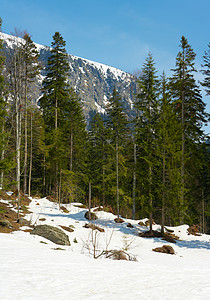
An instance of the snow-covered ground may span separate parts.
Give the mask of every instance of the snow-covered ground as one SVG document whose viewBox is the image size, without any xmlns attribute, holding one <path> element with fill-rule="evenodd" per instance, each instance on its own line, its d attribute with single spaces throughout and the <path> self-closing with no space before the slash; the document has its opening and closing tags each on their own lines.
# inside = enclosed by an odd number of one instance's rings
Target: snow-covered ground
<svg viewBox="0 0 210 300">
<path fill-rule="evenodd" d="M 147 228 L 138 225 L 138 221 L 127 220 L 122 224 L 117 224 L 113 221 L 116 216 L 101 211 L 96 213 L 99 219 L 93 223 L 104 228 L 105 232 L 93 231 L 82 226 L 88 221 L 83 217 L 86 210 L 73 205 L 66 205 L 70 213 L 65 213 L 59 210 L 57 204 L 44 199 L 32 199 L 29 209 L 32 213 L 26 216 L 35 225 L 46 224 L 57 226 L 62 225 L 74 227 L 74 233 L 64 232 L 69 235 L 71 246 L 64 246 L 56 245 L 41 237 L 22 231 L 17 231 L 10 234 L 0 234 L 0 300 L 51 299 L 87 299 L 116 299 L 125 300 L 140 299 L 203 299 L 210 299 L 210 235 L 197 236 L 187 235 L 187 225 L 174 228 L 175 234 L 182 239 L 175 244 L 170 244 L 174 249 L 177 255 L 172 255 L 153 252 L 152 249 L 169 243 L 160 239 L 151 239 L 141 238 L 137 234 Z M 125 249 L 130 253 L 136 256 L 137 261 L 116 261 L 103 258 L 93 259 L 92 234 L 96 240 L 97 250 Z M 127 228 L 128 221 L 135 228 Z M 153 229 L 158 229 L 159 225 L 155 225 Z M 54 250 L 59 247 L 66 250 Z M 41 221 L 44 217 L 46 221 Z"/>
</svg>

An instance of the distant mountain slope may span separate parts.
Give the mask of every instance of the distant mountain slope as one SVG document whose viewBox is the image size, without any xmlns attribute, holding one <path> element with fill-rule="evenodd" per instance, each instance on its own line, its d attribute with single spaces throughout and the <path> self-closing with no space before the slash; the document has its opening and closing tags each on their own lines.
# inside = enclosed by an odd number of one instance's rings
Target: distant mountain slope
<svg viewBox="0 0 210 300">
<path fill-rule="evenodd" d="M 89 113 L 91 110 L 95 110 L 99 112 L 104 113 L 105 106 L 112 93 L 114 86 L 117 89 L 123 99 L 125 108 L 130 111 L 133 101 L 133 94 L 136 90 L 136 86 L 134 78 L 132 75 L 116 68 L 103 64 L 95 62 L 85 59 L 69 54 L 70 75 L 69 80 L 70 84 L 76 91 L 79 95 L 82 101 L 86 118 L 88 118 Z M 8 34 L 0 33 L 0 38 L 4 40 L 4 46 L 5 52 L 12 51 L 17 40 L 21 41 L 21 39 Z M 50 52 L 50 47 L 37 44 L 36 45 L 40 53 L 40 60 L 46 65 Z"/>
</svg>

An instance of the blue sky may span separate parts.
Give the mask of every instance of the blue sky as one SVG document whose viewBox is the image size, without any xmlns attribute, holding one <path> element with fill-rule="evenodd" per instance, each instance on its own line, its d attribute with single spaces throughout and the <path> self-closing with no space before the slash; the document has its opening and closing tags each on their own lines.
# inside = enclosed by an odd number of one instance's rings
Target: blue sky
<svg viewBox="0 0 210 300">
<path fill-rule="evenodd" d="M 31 34 L 34 42 L 50 46 L 55 31 L 59 31 L 66 42 L 66 48 L 68 53 L 116 67 L 131 73 L 135 72 L 141 68 L 149 51 L 151 52 L 156 63 L 156 67 L 161 74 L 163 70 L 170 76 L 170 69 L 174 67 L 176 56 L 179 50 L 179 45 L 182 34 L 187 38 L 189 43 L 197 54 L 196 61 L 196 66 L 198 70 L 202 61 L 202 57 L 210 40 L 209 32 L 210 28 L 209 14 L 210 12 L 210 0 L 127 0 L 73 0 L 35 0 L 0 0 L 0 16 L 3 22 L 2 31 L 6 33 L 14 32 L 14 28 L 24 31 L 25 30 Z M 196 78 L 201 79 L 201 74 L 198 74 Z"/>
<path fill-rule="evenodd" d="M 179 50 L 179 44 L 181 36 L 184 35 L 197 54 L 197 61 L 202 63 L 202 56 L 210 40 L 209 34 L 210 24 L 209 20 L 210 4 L 210 0 L 169 0 L 152 0 L 148 1 L 144 0 L 131 0 L 127 1 L 123 0 L 85 0 L 63 0 L 57 1 L 51 0 L 0 0 L 0 15 L 3 21 L 2 31 L 6 33 L 14 32 L 14 28 L 22 30 L 26 30 L 31 34 L 34 41 L 41 44 L 50 45 L 55 31 L 59 31 L 66 42 L 66 48 L 69 53 L 92 60 L 100 62 L 131 72 L 141 68 L 147 54 L 150 50 L 154 57 L 158 70 L 168 72 L 174 65 L 176 55 Z"/>
</svg>

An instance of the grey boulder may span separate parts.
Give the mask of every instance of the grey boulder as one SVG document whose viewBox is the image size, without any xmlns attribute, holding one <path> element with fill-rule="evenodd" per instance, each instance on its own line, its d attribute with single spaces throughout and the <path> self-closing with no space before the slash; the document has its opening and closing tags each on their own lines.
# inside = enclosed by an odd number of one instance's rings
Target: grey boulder
<svg viewBox="0 0 210 300">
<path fill-rule="evenodd" d="M 56 244 L 70 246 L 70 244 L 69 237 L 60 229 L 56 227 L 48 225 L 37 225 L 31 232 L 31 234 L 38 235 L 43 237 L 51 241 Z"/>
</svg>

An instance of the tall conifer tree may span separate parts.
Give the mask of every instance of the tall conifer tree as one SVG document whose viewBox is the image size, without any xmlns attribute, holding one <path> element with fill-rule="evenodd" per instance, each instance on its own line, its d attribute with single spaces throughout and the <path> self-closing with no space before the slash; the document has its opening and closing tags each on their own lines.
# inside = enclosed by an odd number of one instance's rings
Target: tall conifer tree
<svg viewBox="0 0 210 300">
<path fill-rule="evenodd" d="M 48 64 L 46 70 L 46 76 L 43 82 L 43 95 L 40 100 L 40 105 L 43 111 L 43 115 L 46 128 L 47 140 L 47 144 L 52 146 L 49 147 L 51 156 L 51 158 L 54 162 L 54 168 L 55 176 L 54 180 L 55 191 L 55 195 L 58 201 L 58 183 L 59 165 L 61 161 L 63 151 L 61 147 L 63 145 L 61 142 L 61 133 L 60 128 L 63 116 L 65 104 L 69 96 L 69 86 L 67 82 L 67 78 L 69 71 L 68 56 L 65 49 L 66 44 L 63 38 L 59 32 L 55 32 L 51 46 L 51 55 L 48 59 Z"/>
<path fill-rule="evenodd" d="M 205 51 L 203 58 L 204 63 L 202 65 L 202 72 L 204 76 L 204 79 L 202 83 L 201 83 L 202 85 L 205 89 L 207 95 L 210 95 L 210 42 L 208 45 L 208 49 L 209 50 Z"/>
<path fill-rule="evenodd" d="M 128 133 L 128 123 L 123 107 L 122 99 L 114 87 L 112 96 L 109 100 L 107 107 L 107 125 L 109 129 L 110 135 L 110 145 L 113 145 L 113 150 L 115 147 L 115 170 L 116 178 L 115 176 L 116 184 L 116 193 L 117 211 L 118 219 L 120 212 L 120 207 L 119 203 L 120 193 L 123 197 L 123 189 L 120 190 L 120 185 L 119 178 L 120 180 L 122 169 L 125 176 L 125 162 L 123 154 L 125 147 L 126 136 Z"/>
<path fill-rule="evenodd" d="M 181 203 L 181 211 L 180 220 L 183 222 L 186 206 L 185 195 L 190 182 L 192 182 L 192 177 L 190 178 L 188 170 L 190 170 L 190 162 L 192 162 L 196 155 L 197 144 L 201 141 L 204 135 L 202 128 L 202 124 L 206 123 L 207 114 L 205 111 L 205 103 L 204 103 L 198 86 L 195 81 L 194 74 L 196 71 L 194 66 L 195 64 L 195 59 L 196 55 L 192 48 L 188 43 L 187 39 L 182 35 L 180 46 L 181 49 L 176 58 L 176 68 L 172 70 L 174 73 L 171 79 L 172 97 L 173 95 L 174 104 L 177 111 L 177 115 L 182 125 L 182 133 L 181 137 L 182 145 L 181 174 L 182 186 L 182 190 L 180 199 Z M 190 176 L 193 176 L 192 172 Z"/>
<path fill-rule="evenodd" d="M 157 144 L 156 155 L 160 164 L 157 167 L 157 174 L 159 185 L 157 189 L 157 197 L 159 195 L 162 214 L 161 215 L 161 230 L 163 235 L 166 217 L 166 212 L 169 219 L 175 223 L 176 217 L 179 210 L 179 203 L 177 203 L 177 199 L 179 199 L 179 194 L 181 189 L 180 184 L 181 181 L 180 174 L 181 146 L 180 136 L 181 132 L 181 125 L 177 118 L 172 102 L 169 91 L 168 86 L 167 80 L 165 74 L 161 75 L 160 88 L 160 94 L 158 114 L 157 124 L 156 128 Z"/>
<path fill-rule="evenodd" d="M 156 164 L 155 157 L 156 139 L 155 134 L 155 130 L 157 118 L 158 94 L 158 80 L 156 74 L 155 63 L 150 52 L 143 65 L 141 73 L 138 80 L 139 90 L 136 101 L 135 105 L 138 112 L 135 124 L 136 138 L 138 150 L 138 155 L 141 159 L 138 161 L 139 169 L 138 171 L 141 175 L 141 182 L 143 182 L 141 191 L 142 199 L 144 198 L 148 203 L 149 208 L 150 230 L 152 233 L 152 216 L 154 193 L 154 168 Z"/>
<path fill-rule="evenodd" d="M 90 150 L 91 171 L 92 175 L 93 191 L 98 198 L 102 199 L 103 208 L 106 204 L 105 197 L 106 176 L 107 160 L 107 138 L 108 140 L 107 131 L 104 122 L 100 114 L 96 113 L 92 119 L 90 125 L 89 138 L 91 147 Z"/>
</svg>

